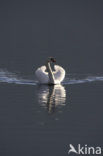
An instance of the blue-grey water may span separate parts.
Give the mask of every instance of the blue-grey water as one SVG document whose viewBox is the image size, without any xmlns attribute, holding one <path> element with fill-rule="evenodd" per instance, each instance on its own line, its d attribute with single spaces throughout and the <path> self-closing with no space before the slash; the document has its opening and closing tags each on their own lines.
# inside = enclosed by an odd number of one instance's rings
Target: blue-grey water
<svg viewBox="0 0 103 156">
<path fill-rule="evenodd" d="M 79 142 L 82 145 L 88 144 L 89 145 L 95 146 L 97 145 L 102 146 L 102 132 L 103 130 L 102 121 L 103 83 L 103 75 L 98 74 L 94 75 L 88 74 L 67 74 L 65 79 L 61 85 L 50 86 L 46 85 L 39 85 L 35 77 L 32 79 L 32 76 L 19 74 L 15 72 L 10 72 L 6 70 L 1 69 L 0 72 L 0 120 L 0 151 L 1 155 L 41 155 L 42 153 L 46 155 L 68 155 L 69 144 L 77 145 Z"/>
<path fill-rule="evenodd" d="M 24 0 L 6 1 L 1 0 L 0 3 L 0 156 L 68 156 L 69 146 L 71 144 L 77 149 L 78 144 L 95 147 L 99 146 L 103 148 L 103 0 L 87 0 L 51 1 Z M 49 85 L 39 85 L 35 76 L 35 70 L 46 63 L 48 57 L 55 56 L 57 64 L 63 67 L 66 72 L 66 76 L 61 85 L 47 86 Z M 72 156 L 74 153 L 70 153 L 69 155 Z"/>
</svg>

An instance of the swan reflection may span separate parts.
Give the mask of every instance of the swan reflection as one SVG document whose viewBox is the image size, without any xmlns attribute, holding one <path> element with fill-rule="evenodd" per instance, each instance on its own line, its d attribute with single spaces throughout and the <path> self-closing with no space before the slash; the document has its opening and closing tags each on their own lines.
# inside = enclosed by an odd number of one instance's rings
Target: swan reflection
<svg viewBox="0 0 103 156">
<path fill-rule="evenodd" d="M 40 85 L 38 88 L 38 101 L 42 107 L 43 106 L 45 109 L 46 107 L 49 113 L 53 113 L 57 107 L 58 108 L 59 108 L 65 105 L 66 97 L 66 91 L 64 87 L 65 86 L 59 85 L 48 86 L 44 85 Z"/>
</svg>

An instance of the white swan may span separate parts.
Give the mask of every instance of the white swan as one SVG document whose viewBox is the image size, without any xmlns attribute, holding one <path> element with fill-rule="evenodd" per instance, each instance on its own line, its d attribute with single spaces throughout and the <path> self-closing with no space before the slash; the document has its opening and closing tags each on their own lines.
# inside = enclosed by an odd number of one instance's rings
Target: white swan
<svg viewBox="0 0 103 156">
<path fill-rule="evenodd" d="M 36 70 L 35 74 L 39 82 L 39 83 L 44 84 L 53 84 L 51 85 L 59 84 L 64 80 L 65 76 L 65 71 L 62 67 L 58 65 L 54 65 L 54 67 L 55 71 L 52 71 L 51 64 L 51 63 L 55 63 L 56 62 L 54 58 L 50 57 L 45 66 L 42 66 Z"/>
</svg>

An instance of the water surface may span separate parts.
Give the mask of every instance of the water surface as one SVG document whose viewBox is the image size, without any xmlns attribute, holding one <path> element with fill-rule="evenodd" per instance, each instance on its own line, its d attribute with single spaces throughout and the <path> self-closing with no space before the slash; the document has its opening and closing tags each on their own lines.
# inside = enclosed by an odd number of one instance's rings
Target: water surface
<svg viewBox="0 0 103 156">
<path fill-rule="evenodd" d="M 16 155 L 20 154 L 27 155 L 41 155 L 42 153 L 49 156 L 56 155 L 67 155 L 68 151 L 68 147 L 70 143 L 74 144 L 75 146 L 79 143 L 83 144 L 98 145 L 96 144 L 102 145 L 102 133 L 103 129 L 102 124 L 102 105 L 103 97 L 102 99 L 103 87 L 103 76 L 99 74 L 92 75 L 90 74 L 67 74 L 64 82 L 60 85 L 51 86 L 43 85 L 38 85 L 36 78 L 32 79 L 30 75 L 17 74 L 16 72 L 10 72 L 6 70 L 0 70 L 0 96 L 1 94 L 0 103 L 0 126 L 1 124 L 0 132 L 1 136 L 0 143 L 0 151 L 1 155 Z"/>
<path fill-rule="evenodd" d="M 89 146 L 103 146 L 103 1 L 101 0 L 84 0 L 52 1 L 20 0 L 11 1 L 6 0 L 4 1 L 0 1 L 0 156 L 67 156 L 69 144 L 72 144 L 76 147 L 79 143 L 83 145 L 87 144 Z M 62 84 L 54 86 L 39 85 L 34 75 L 36 69 L 46 63 L 48 57 L 55 57 L 57 64 L 63 67 L 66 72 L 66 77 Z"/>
</svg>

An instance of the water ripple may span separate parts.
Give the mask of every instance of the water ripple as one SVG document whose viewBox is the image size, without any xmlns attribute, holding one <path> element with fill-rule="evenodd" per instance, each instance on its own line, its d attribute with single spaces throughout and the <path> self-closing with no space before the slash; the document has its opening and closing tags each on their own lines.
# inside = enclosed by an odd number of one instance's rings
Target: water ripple
<svg viewBox="0 0 103 156">
<path fill-rule="evenodd" d="M 35 85 L 38 83 L 34 80 L 24 79 L 20 77 L 19 78 L 17 74 L 6 71 L 0 70 L 0 82 L 8 83 L 12 83 L 22 85 Z"/>
<path fill-rule="evenodd" d="M 83 74 L 67 74 L 65 79 L 63 83 L 61 84 L 66 85 L 70 85 L 79 84 L 86 83 L 90 83 L 98 81 L 101 82 L 99 81 L 103 81 L 103 75 L 100 75 L 96 74 L 98 75 Z M 23 79 L 25 78 L 21 78 L 21 76 L 18 76 L 18 74 L 10 72 L 4 70 L 0 70 L 0 83 L 11 83 L 21 85 L 37 85 L 37 81 L 35 80 L 29 79 L 27 78 Z"/>
<path fill-rule="evenodd" d="M 98 82 L 103 81 L 103 76 L 88 76 L 88 74 L 86 75 L 85 73 L 85 77 L 83 74 L 84 78 L 81 78 L 79 76 L 82 76 L 80 75 L 77 76 L 80 78 L 78 78 L 77 79 L 75 75 L 75 78 L 70 78 L 67 77 L 63 83 L 65 85 L 71 85 L 76 84 L 89 83 L 98 81 L 100 81 Z"/>
</svg>

